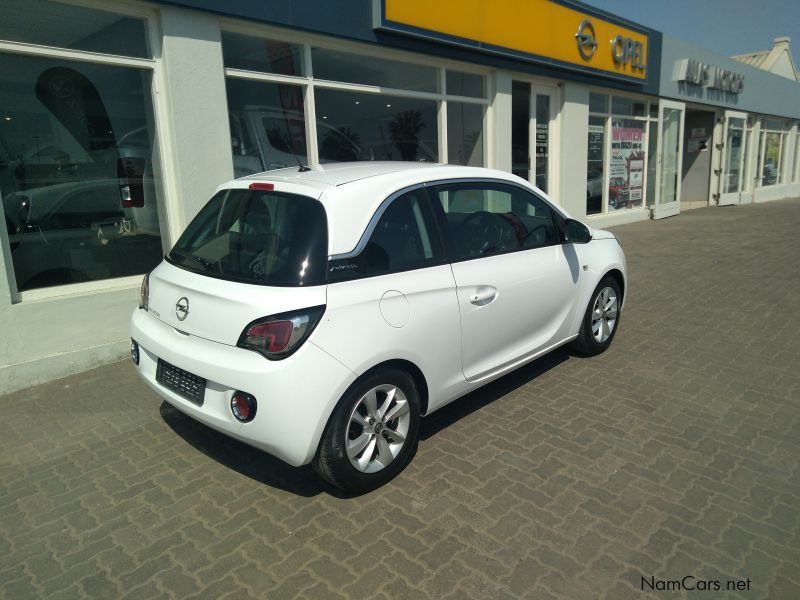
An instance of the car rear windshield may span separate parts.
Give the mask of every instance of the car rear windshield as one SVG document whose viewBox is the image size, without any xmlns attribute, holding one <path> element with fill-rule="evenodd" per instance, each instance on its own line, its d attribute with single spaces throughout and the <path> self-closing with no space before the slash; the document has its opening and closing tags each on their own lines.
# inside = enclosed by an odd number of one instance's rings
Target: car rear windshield
<svg viewBox="0 0 800 600">
<path fill-rule="evenodd" d="M 324 208 L 317 200 L 299 195 L 269 191 L 242 189 L 231 189 L 218 192 L 191 222 L 167 257 L 168 261 L 184 269 L 223 279 L 266 285 L 291 286 L 314 285 L 325 283 L 327 252 L 327 228 Z"/>
</svg>

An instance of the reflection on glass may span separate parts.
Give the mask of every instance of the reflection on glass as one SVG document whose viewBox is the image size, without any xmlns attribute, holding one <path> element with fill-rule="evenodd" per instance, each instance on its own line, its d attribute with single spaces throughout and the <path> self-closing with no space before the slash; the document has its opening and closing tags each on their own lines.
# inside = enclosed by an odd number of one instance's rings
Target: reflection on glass
<svg viewBox="0 0 800 600">
<path fill-rule="evenodd" d="M 0 39 L 131 57 L 147 58 L 151 56 L 148 47 L 144 20 L 103 11 L 46 0 L 3 0 L 0 22 Z"/>
<path fill-rule="evenodd" d="M 332 161 L 373 160 L 394 160 L 428 162 L 438 162 L 437 105 L 436 101 L 374 94 L 363 94 L 345 91 L 316 88 L 315 99 L 318 124 L 317 135 L 321 162 Z"/>
<path fill-rule="evenodd" d="M 222 32 L 222 44 L 225 67 L 295 76 L 303 76 L 302 46 L 282 41 L 258 38 L 226 32 Z"/>
<path fill-rule="evenodd" d="M 446 91 L 448 95 L 455 95 L 479 98 L 485 97 L 485 77 L 481 75 L 456 71 L 447 70 L 446 75 Z"/>
<path fill-rule="evenodd" d="M 764 140 L 764 161 L 762 171 L 761 185 L 766 186 L 773 185 L 779 182 L 780 176 L 780 158 L 781 152 L 782 134 L 775 132 L 766 132 L 761 134 Z"/>
<path fill-rule="evenodd" d="M 680 116 L 682 111 L 668 108 L 664 108 L 663 112 L 662 133 L 662 164 L 660 176 L 660 191 L 659 204 L 666 204 L 678 201 L 677 194 L 679 152 Z"/>
<path fill-rule="evenodd" d="M 612 119 L 610 167 L 608 186 L 608 205 L 610 210 L 616 210 L 641 206 L 643 202 L 645 154 L 644 144 L 645 122 L 629 119 L 616 119 Z"/>
<path fill-rule="evenodd" d="M 438 92 L 438 69 L 394 60 L 372 57 L 367 59 L 362 55 L 312 47 L 312 61 L 314 77 L 320 79 L 345 82 L 391 88 L 431 92 Z"/>
<path fill-rule="evenodd" d="M 297 86 L 228 78 L 226 82 L 234 173 L 238 177 L 258 172 L 293 166 L 299 163 L 307 165 L 306 131 L 302 88 Z"/>
<path fill-rule="evenodd" d="M 18 291 L 64 284 L 145 273 L 157 265 L 162 255 L 158 209 L 158 187 L 153 176 L 153 119 L 150 98 L 150 72 L 134 69 L 5 54 L 0 64 L 0 105 L 4 108 L 0 128 L 0 190 Z"/>
<path fill-rule="evenodd" d="M 529 173 L 531 164 L 530 153 L 531 87 L 529 83 L 513 81 L 512 86 L 512 173 L 526 180 L 530 179 Z"/>
<path fill-rule="evenodd" d="M 550 99 L 548 95 L 536 94 L 536 162 L 535 166 L 536 170 L 536 186 L 543 191 L 547 193 L 548 185 L 549 140 L 550 112 L 549 103 Z"/>
<path fill-rule="evenodd" d="M 587 185 L 586 214 L 597 214 L 602 212 L 605 136 L 605 117 L 589 117 L 587 148 Z"/>
<path fill-rule="evenodd" d="M 652 208 L 655 202 L 656 180 L 657 156 L 657 143 L 658 139 L 656 129 L 656 123 L 651 121 L 649 125 L 648 138 L 647 165 L 646 205 Z M 650 106 L 656 106 L 657 112 L 657 104 Z"/>
<path fill-rule="evenodd" d="M 794 153 L 795 159 L 792 181 L 796 182 L 800 181 L 800 132 L 795 137 L 795 149 Z"/>
<path fill-rule="evenodd" d="M 723 173 L 723 184 L 724 193 L 736 193 L 740 192 L 742 159 L 742 153 L 744 133 L 744 119 L 738 118 L 729 118 L 727 134 L 725 146 L 725 161 Z"/>
<path fill-rule="evenodd" d="M 448 163 L 475 166 L 484 166 L 483 137 L 483 116 L 484 110 L 483 106 L 471 104 L 465 104 L 449 101 L 447 107 L 448 149 Z"/>
<path fill-rule="evenodd" d="M 590 92 L 589 107 L 590 112 L 605 113 L 608 111 L 608 95 L 598 93 Z"/>
</svg>

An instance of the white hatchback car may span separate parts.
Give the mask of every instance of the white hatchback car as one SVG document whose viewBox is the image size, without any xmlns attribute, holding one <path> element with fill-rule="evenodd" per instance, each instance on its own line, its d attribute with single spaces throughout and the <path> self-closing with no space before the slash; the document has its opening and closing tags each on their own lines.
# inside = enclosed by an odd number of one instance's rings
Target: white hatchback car
<svg viewBox="0 0 800 600">
<path fill-rule="evenodd" d="M 607 349 L 617 331 L 626 285 L 625 256 L 615 236 L 574 221 L 539 190 L 509 173 L 472 167 L 369 162 L 328 165 L 301 172 L 294 168 L 258 174 L 224 184 L 194 219 L 162 263 L 143 281 L 140 305 L 131 318 L 131 355 L 145 381 L 173 406 L 213 428 L 297 466 L 313 463 L 319 474 L 335 486 L 359 493 L 383 484 L 403 469 L 415 451 L 421 417 L 569 341 L 583 354 L 596 354 Z"/>
</svg>

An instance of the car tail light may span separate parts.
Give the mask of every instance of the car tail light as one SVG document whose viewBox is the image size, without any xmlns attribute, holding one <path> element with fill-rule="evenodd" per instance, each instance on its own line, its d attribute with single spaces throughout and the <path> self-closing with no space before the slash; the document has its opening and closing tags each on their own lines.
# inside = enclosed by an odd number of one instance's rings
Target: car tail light
<svg viewBox="0 0 800 600">
<path fill-rule="evenodd" d="M 272 360 L 280 360 L 294 353 L 310 335 L 324 314 L 325 306 L 321 305 L 300 310 L 274 315 L 253 321 L 245 328 L 240 337 L 237 346 L 246 349 L 255 351 Z"/>
<path fill-rule="evenodd" d="M 266 191 L 274 191 L 274 184 L 268 183 L 254 182 L 249 185 L 249 190 Z"/>
<path fill-rule="evenodd" d="M 139 309 L 143 309 L 147 311 L 149 307 L 149 273 L 144 276 L 140 289 Z"/>
<path fill-rule="evenodd" d="M 244 423 L 252 421 L 255 416 L 257 408 L 257 402 L 254 396 L 245 392 L 237 391 L 232 396 L 230 405 L 232 413 L 237 420 Z"/>
</svg>

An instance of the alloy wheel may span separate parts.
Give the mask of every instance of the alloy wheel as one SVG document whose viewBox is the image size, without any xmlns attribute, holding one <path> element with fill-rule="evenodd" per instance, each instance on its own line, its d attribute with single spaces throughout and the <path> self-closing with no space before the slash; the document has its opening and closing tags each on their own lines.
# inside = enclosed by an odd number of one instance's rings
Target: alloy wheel
<svg viewBox="0 0 800 600">
<path fill-rule="evenodd" d="M 610 337 L 614 329 L 617 320 L 618 308 L 618 301 L 616 293 L 612 287 L 608 286 L 601 290 L 597 296 L 593 306 L 591 323 L 593 336 L 596 341 L 601 344 L 607 341 Z"/>
<path fill-rule="evenodd" d="M 371 389 L 361 397 L 355 405 L 349 417 L 346 444 L 346 453 L 353 467 L 364 473 L 373 473 L 384 469 L 398 456 L 405 444 L 411 420 L 408 400 L 401 389 L 391 384 L 382 384 Z"/>
</svg>

